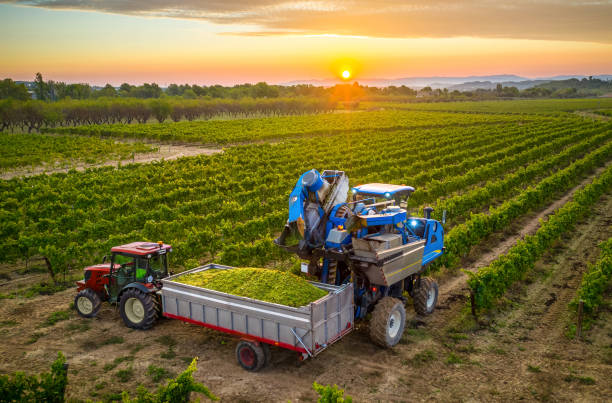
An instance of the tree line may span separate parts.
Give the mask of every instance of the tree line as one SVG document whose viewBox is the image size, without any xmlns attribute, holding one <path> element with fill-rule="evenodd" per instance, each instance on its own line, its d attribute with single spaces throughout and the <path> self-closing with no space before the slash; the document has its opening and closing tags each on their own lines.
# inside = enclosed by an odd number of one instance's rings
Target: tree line
<svg viewBox="0 0 612 403">
<path fill-rule="evenodd" d="M 320 98 L 302 97 L 261 99 L 245 98 L 236 100 L 232 99 L 202 99 L 188 100 L 178 97 L 168 97 L 163 99 L 103 98 L 92 100 L 65 100 L 54 102 L 47 102 L 36 100 L 21 101 L 10 99 L 0 101 L 0 131 L 37 131 L 43 128 L 51 128 L 61 126 L 122 123 L 145 123 L 153 120 L 161 123 L 168 120 L 177 122 L 183 120 L 209 119 L 216 116 L 226 116 L 232 118 L 258 116 L 294 115 L 330 112 L 336 108 L 336 103 L 328 98 Z"/>
</svg>

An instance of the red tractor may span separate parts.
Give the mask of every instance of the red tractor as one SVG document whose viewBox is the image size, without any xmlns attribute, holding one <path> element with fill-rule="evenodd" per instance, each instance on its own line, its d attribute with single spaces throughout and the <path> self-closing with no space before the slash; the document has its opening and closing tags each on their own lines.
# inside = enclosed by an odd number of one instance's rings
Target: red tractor
<svg viewBox="0 0 612 403">
<path fill-rule="evenodd" d="M 74 304 L 79 315 L 89 318 L 96 315 L 103 301 L 107 301 L 113 304 L 119 304 L 120 313 L 125 325 L 131 328 L 144 330 L 153 326 L 160 314 L 160 300 L 158 292 L 162 285 L 159 280 L 168 276 L 168 267 L 167 254 L 172 251 L 172 247 L 161 242 L 156 243 L 144 242 L 135 242 L 125 245 L 112 247 L 110 263 L 105 263 L 106 255 L 101 264 L 91 266 L 84 269 L 84 279 L 77 282 L 77 292 Z"/>
</svg>

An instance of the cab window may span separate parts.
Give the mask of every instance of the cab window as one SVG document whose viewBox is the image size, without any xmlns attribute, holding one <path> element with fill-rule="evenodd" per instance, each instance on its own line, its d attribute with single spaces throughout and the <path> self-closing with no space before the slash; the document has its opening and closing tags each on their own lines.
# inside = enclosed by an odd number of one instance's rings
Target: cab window
<svg viewBox="0 0 612 403">
<path fill-rule="evenodd" d="M 151 272 L 152 272 L 153 276 L 158 277 L 162 275 L 166 272 L 167 263 L 166 259 L 166 255 L 158 255 L 154 256 L 149 260 Z"/>
</svg>

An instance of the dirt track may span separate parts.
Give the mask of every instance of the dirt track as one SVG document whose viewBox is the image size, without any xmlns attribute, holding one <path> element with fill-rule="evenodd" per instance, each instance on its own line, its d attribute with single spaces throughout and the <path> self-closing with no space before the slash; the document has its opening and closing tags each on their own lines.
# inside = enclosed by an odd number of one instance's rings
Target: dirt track
<svg viewBox="0 0 612 403">
<path fill-rule="evenodd" d="M 118 162 L 124 165 L 131 163 L 147 163 L 162 160 L 173 160 L 183 157 L 201 155 L 210 155 L 224 151 L 219 148 L 212 148 L 194 144 L 174 144 L 164 143 L 162 144 L 151 144 L 158 147 L 158 151 L 149 153 L 139 153 L 135 154 L 133 159 L 121 160 L 122 161 L 112 160 L 97 164 L 89 164 L 77 163 L 69 167 L 55 168 L 57 167 L 48 168 L 43 166 L 33 167 L 29 167 L 13 170 L 0 174 L 0 178 L 5 180 L 17 177 L 38 175 L 43 173 L 50 174 L 64 172 L 74 169 L 81 171 L 91 168 L 106 166 L 117 166 Z"/>
<path fill-rule="evenodd" d="M 337 383 L 358 401 L 411 401 L 415 400 L 470 401 L 552 400 L 557 401 L 611 401 L 612 394 L 609 380 L 612 376 L 612 356 L 607 352 L 612 341 L 609 327 L 605 322 L 586 335 L 590 343 L 566 340 L 564 333 L 568 321 L 567 304 L 572 298 L 586 264 L 598 256 L 594 245 L 612 235 L 612 196 L 605 196 L 596 207 L 594 213 L 556 246 L 528 279 L 531 285 L 517 288 L 510 293 L 507 310 L 498 313 L 490 324 L 482 329 L 464 320 L 465 300 L 462 281 L 452 280 L 441 286 L 443 297 L 437 312 L 427 319 L 417 317 L 408 309 L 411 324 L 400 344 L 392 350 L 384 350 L 370 344 L 365 324 L 316 358 L 298 365 L 293 352 L 272 348 L 272 364 L 259 373 L 248 373 L 239 368 L 234 359 L 235 339 L 221 333 L 170 320 L 163 320 L 153 329 L 144 333 L 124 328 L 116 309 L 106 306 L 95 320 L 78 319 L 68 307 L 75 293 L 72 289 L 52 295 L 26 299 L 0 300 L 1 333 L 5 342 L 0 346 L 0 373 L 26 368 L 30 371 L 45 371 L 60 349 L 67 355 L 70 366 L 68 397 L 100 399 L 122 389 L 134 391 L 139 382 L 152 389 L 155 385 L 145 373 L 150 364 L 165 368 L 175 374 L 185 368 L 191 357 L 200 356 L 197 377 L 225 401 L 315 401 L 316 397 L 311 387 L 313 381 L 326 384 Z M 509 234 L 503 244 L 511 244 L 518 237 L 537 228 L 538 219 L 553 211 L 549 208 L 515 223 L 516 234 Z M 60 310 L 69 310 L 69 319 L 47 327 L 41 326 L 51 314 Z M 134 377 L 123 384 L 117 380 L 116 371 L 132 367 Z M 473 267 L 484 265 L 501 250 L 476 257 Z M 103 368 L 122 356 L 128 358 L 111 369 Z"/>
</svg>

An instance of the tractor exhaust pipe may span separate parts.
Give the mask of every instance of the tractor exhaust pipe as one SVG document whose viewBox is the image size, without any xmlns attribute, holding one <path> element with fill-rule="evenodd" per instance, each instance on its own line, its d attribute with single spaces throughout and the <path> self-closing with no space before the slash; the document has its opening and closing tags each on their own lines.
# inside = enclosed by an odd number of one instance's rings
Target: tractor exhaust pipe
<svg viewBox="0 0 612 403">
<path fill-rule="evenodd" d="M 434 210 L 433 208 L 428 206 L 429 207 L 425 207 L 423 211 L 424 211 L 424 216 L 426 219 L 430 219 L 431 218 L 431 214 Z"/>
</svg>

